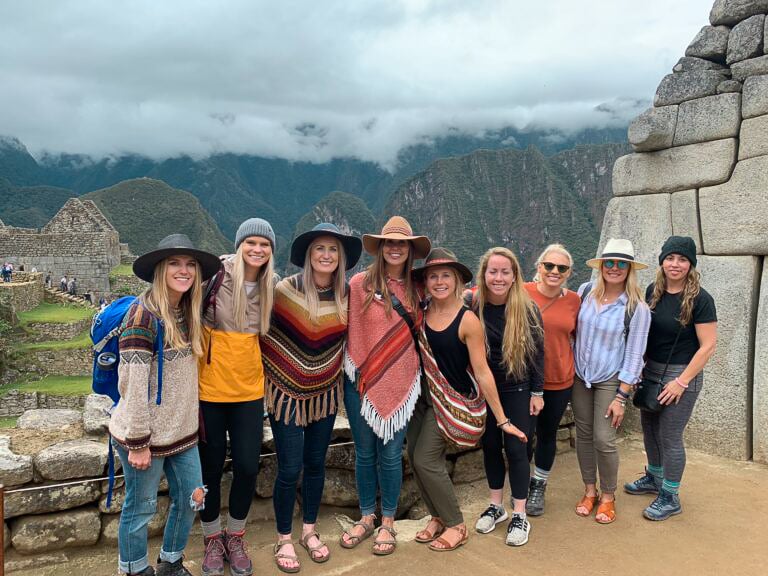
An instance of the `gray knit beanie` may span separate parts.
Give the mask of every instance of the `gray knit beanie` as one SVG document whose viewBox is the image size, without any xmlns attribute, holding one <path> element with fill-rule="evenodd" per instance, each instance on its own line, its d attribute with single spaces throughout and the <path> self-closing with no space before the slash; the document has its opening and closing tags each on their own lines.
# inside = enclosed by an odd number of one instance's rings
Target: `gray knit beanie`
<svg viewBox="0 0 768 576">
<path fill-rule="evenodd" d="M 274 232 L 270 224 L 266 220 L 259 218 L 250 218 L 242 223 L 237 230 L 235 240 L 235 252 L 238 249 L 240 244 L 247 238 L 253 236 L 258 236 L 266 238 L 270 241 L 273 252 L 275 248 L 276 241 Z"/>
</svg>

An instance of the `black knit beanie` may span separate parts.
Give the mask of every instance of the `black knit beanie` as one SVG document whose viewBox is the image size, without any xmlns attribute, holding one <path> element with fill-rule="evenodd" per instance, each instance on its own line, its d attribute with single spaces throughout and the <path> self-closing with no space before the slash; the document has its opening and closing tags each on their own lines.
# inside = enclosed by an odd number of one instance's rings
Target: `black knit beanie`
<svg viewBox="0 0 768 576">
<path fill-rule="evenodd" d="M 693 267 L 697 267 L 697 261 L 696 246 L 694 241 L 691 237 L 683 236 L 671 236 L 663 244 L 659 258 L 659 265 L 661 265 L 667 256 L 671 254 L 679 254 L 688 259 Z"/>
</svg>

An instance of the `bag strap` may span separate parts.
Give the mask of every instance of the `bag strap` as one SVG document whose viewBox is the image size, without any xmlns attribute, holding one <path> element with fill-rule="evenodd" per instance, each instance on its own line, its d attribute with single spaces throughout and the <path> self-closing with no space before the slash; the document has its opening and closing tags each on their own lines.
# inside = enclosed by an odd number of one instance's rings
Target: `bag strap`
<svg viewBox="0 0 768 576">
<path fill-rule="evenodd" d="M 413 319 L 397 296 L 393 294 L 390 294 L 390 298 L 392 302 L 393 309 L 398 313 L 407 325 L 413 339 L 417 353 L 420 351 L 420 346 L 416 328 Z M 379 298 L 383 297 L 380 291 L 376 291 L 375 295 Z"/>
<path fill-rule="evenodd" d="M 672 347 L 668 355 L 663 373 L 660 382 L 663 387 L 664 384 L 664 379 L 667 373 L 668 367 L 682 331 L 682 324 L 680 324 Z"/>
</svg>

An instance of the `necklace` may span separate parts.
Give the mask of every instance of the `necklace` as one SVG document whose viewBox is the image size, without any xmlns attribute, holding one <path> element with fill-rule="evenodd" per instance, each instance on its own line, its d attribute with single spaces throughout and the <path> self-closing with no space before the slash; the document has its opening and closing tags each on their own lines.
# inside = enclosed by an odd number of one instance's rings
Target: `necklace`
<svg viewBox="0 0 768 576">
<path fill-rule="evenodd" d="M 316 290 L 319 292 L 326 292 L 332 289 L 333 285 L 334 284 L 331 284 L 327 285 L 316 285 Z"/>
</svg>

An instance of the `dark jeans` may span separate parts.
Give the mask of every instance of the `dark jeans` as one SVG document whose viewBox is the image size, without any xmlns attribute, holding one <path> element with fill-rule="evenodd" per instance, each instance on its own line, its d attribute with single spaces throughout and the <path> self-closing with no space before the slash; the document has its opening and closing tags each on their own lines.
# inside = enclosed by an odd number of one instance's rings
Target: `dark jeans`
<svg viewBox="0 0 768 576">
<path fill-rule="evenodd" d="M 227 449 L 227 433 L 229 437 L 232 462 L 233 480 L 229 498 L 229 513 L 233 519 L 242 520 L 247 517 L 254 496 L 259 465 L 260 451 L 263 434 L 263 398 L 255 401 L 224 403 L 200 401 L 200 409 L 202 421 L 201 434 L 201 441 L 198 445 L 204 481 L 209 490 L 206 500 L 206 507 L 200 514 L 202 521 L 211 522 L 219 517 L 221 505 L 221 482 Z"/>
<path fill-rule="evenodd" d="M 295 505 L 298 480 L 303 471 L 301 492 L 304 523 L 314 524 L 317 518 L 325 479 L 325 460 L 333 429 L 336 413 L 304 426 L 299 426 L 294 423 L 294 411 L 290 410 L 289 423 L 285 424 L 285 413 L 281 410 L 281 421 L 276 421 L 273 414 L 269 415 L 276 447 L 278 471 L 273 493 L 273 499 L 278 533 L 282 535 L 291 534 L 293 510 Z"/>
<path fill-rule="evenodd" d="M 530 471 L 526 445 L 518 439 L 501 431 L 497 425 L 497 420 L 489 408 L 486 423 L 486 428 L 482 438 L 482 445 L 485 469 L 490 490 L 496 490 L 504 488 L 505 474 L 504 452 L 506 453 L 509 469 L 509 479 L 513 498 L 521 500 L 527 499 L 530 476 Z M 522 391 L 509 391 L 499 390 L 499 396 L 505 414 L 515 426 L 527 434 L 532 428 L 532 418 L 530 414 L 530 391 L 526 389 Z"/>
<path fill-rule="evenodd" d="M 572 387 L 562 390 L 544 390 L 544 407 L 536 418 L 535 431 L 535 465 L 542 470 L 551 471 L 555 459 L 557 443 L 557 432 L 565 410 L 571 398 Z M 534 456 L 534 444 L 529 436 L 528 449 L 528 456 L 529 460 Z"/>
</svg>

